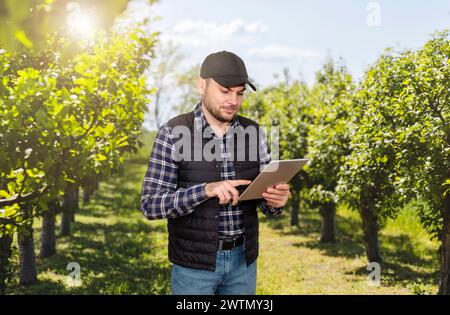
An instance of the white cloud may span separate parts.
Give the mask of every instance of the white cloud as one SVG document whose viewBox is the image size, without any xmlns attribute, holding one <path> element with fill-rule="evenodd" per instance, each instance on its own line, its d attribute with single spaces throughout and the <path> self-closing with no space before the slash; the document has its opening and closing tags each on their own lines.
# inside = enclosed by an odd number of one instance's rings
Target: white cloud
<svg viewBox="0 0 450 315">
<path fill-rule="evenodd" d="M 147 18 L 154 19 L 153 9 L 151 5 L 149 4 L 147 0 L 133 0 L 128 3 L 126 10 L 121 15 L 116 18 L 114 26 L 115 31 L 125 30 L 131 27 L 135 27 L 137 23 L 141 23 Z"/>
<path fill-rule="evenodd" d="M 161 37 L 163 41 L 172 41 L 180 45 L 184 45 L 194 47 L 210 47 L 211 45 L 222 44 L 238 38 L 242 38 L 242 36 L 255 36 L 267 33 L 268 31 L 268 26 L 259 21 L 250 22 L 239 18 L 237 18 L 228 22 L 220 24 L 199 20 L 195 20 L 188 19 L 176 24 L 171 32 L 163 34 Z"/>
<path fill-rule="evenodd" d="M 189 19 L 181 22 L 174 26 L 174 33 L 191 33 L 193 32 L 198 33 L 212 37 L 217 36 L 221 36 L 228 37 L 240 32 L 252 34 L 264 33 L 268 31 L 268 27 L 262 23 L 258 21 L 250 23 L 238 18 L 226 23 L 220 24 L 207 22 L 200 20 L 194 21 Z"/>
<path fill-rule="evenodd" d="M 253 48 L 248 50 L 248 55 L 264 60 L 277 61 L 283 61 L 295 59 L 314 58 L 320 57 L 323 55 L 320 51 L 306 50 L 301 48 L 293 47 L 282 45 L 271 45 L 261 48 Z"/>
</svg>

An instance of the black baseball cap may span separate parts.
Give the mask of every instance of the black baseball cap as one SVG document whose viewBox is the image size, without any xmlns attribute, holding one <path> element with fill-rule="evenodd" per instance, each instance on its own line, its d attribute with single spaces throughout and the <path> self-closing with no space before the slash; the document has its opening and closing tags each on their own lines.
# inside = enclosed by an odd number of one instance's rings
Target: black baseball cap
<svg viewBox="0 0 450 315">
<path fill-rule="evenodd" d="M 226 51 L 222 51 L 220 52 L 212 53 L 206 57 L 201 66 L 200 73 L 200 77 L 204 79 L 209 78 L 213 78 L 216 82 L 225 87 L 232 87 L 241 86 L 248 84 L 256 92 L 256 87 L 249 80 L 245 65 L 242 59 L 234 53 Z"/>
</svg>

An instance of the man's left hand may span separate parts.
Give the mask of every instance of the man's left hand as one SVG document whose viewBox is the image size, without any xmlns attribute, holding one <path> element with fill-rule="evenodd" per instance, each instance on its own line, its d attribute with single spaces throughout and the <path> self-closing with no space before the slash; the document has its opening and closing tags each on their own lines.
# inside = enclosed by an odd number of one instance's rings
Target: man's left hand
<svg viewBox="0 0 450 315">
<path fill-rule="evenodd" d="M 276 208 L 283 207 L 286 205 L 288 199 L 291 195 L 288 184 L 280 184 L 273 187 L 269 187 L 266 192 L 262 194 L 262 195 L 267 202 L 268 205 Z"/>
</svg>

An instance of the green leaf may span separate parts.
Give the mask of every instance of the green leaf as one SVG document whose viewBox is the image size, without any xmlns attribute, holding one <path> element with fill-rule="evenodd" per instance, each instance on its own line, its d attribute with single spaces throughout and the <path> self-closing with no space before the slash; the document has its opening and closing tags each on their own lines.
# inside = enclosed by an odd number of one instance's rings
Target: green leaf
<svg viewBox="0 0 450 315">
<path fill-rule="evenodd" d="M 2 197 L 6 199 L 12 198 L 11 197 L 11 196 L 8 192 L 4 190 L 0 190 L 0 197 Z"/>
<path fill-rule="evenodd" d="M 104 129 L 104 134 L 107 135 L 111 133 L 115 128 L 114 124 L 108 124 Z"/>
<path fill-rule="evenodd" d="M 15 189 L 17 186 L 18 185 L 14 182 L 9 182 L 7 185 L 8 190 L 10 194 L 11 195 L 15 194 Z"/>
<path fill-rule="evenodd" d="M 41 109 L 39 109 L 36 113 L 36 121 L 41 124 L 45 124 L 47 121 L 47 115 L 45 111 Z"/>
<path fill-rule="evenodd" d="M 67 176 L 64 180 L 67 182 L 72 183 L 76 183 L 76 181 L 75 180 L 68 177 Z"/>
<path fill-rule="evenodd" d="M 105 156 L 101 154 L 96 154 L 94 160 L 100 162 L 98 161 L 102 161 L 107 160 L 106 156 Z"/>
</svg>

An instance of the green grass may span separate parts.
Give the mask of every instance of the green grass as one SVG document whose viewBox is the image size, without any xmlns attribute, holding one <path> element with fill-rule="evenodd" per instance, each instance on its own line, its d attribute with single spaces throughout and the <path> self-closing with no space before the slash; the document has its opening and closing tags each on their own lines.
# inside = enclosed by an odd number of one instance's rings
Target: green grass
<svg viewBox="0 0 450 315">
<path fill-rule="evenodd" d="M 365 253 L 360 219 L 357 214 L 341 206 L 337 212 L 337 239 L 335 244 L 324 244 L 319 242 L 320 232 L 320 217 L 316 211 L 310 210 L 302 211 L 299 227 L 289 227 L 289 213 L 285 213 L 282 217 L 274 219 L 261 218 L 261 253 L 259 261 L 258 288 L 260 294 L 433 294 L 437 293 L 438 243 L 431 241 L 419 223 L 413 208 L 405 208 L 396 220 L 390 220 L 381 232 L 380 245 L 385 262 L 381 266 L 381 286 L 373 286 L 367 279 L 369 272 L 367 268 L 368 263 Z"/>
<path fill-rule="evenodd" d="M 43 259 L 38 259 L 39 284 L 25 288 L 15 285 L 10 293 L 18 294 L 23 293 L 40 294 L 44 293 L 53 294 L 73 293 L 78 294 L 168 294 L 169 287 L 167 280 L 170 276 L 170 266 L 166 259 L 167 252 L 165 247 L 166 239 L 164 222 L 148 222 L 138 210 L 139 192 L 140 184 L 138 178 L 142 176 L 143 166 L 133 163 L 128 163 L 123 177 L 109 179 L 106 183 L 101 183 L 99 192 L 93 197 L 92 202 L 86 205 L 81 204 L 81 211 L 76 216 L 76 221 L 73 225 L 73 235 L 69 237 L 59 237 L 57 241 L 57 253 L 54 257 Z M 67 282 L 67 275 L 71 272 L 65 269 L 70 261 L 80 263 L 81 270 L 82 287 L 70 287 Z M 35 240 L 36 252 L 39 251 L 40 220 L 35 223 Z"/>
<path fill-rule="evenodd" d="M 320 218 L 316 210 L 302 209 L 300 216 L 300 226 L 294 228 L 289 226 L 289 211 L 279 218 L 268 218 L 261 215 L 260 242 L 261 249 L 258 261 L 257 294 L 433 294 L 437 293 L 438 243 L 430 240 L 418 221 L 414 207 L 410 205 L 394 220 L 389 220 L 381 233 L 380 244 L 385 262 L 381 270 L 381 286 L 372 286 L 367 280 L 367 264 L 362 239 L 361 223 L 357 214 L 341 206 L 337 212 L 337 242 L 333 244 L 323 244 L 319 242 Z M 16 254 L 12 263 L 15 276 L 8 289 L 8 294 L 169 294 L 171 266 L 167 258 L 167 238 L 166 221 L 147 221 L 139 211 L 139 195 L 150 151 L 151 135 L 145 135 L 145 145 L 138 154 L 129 157 L 120 176 L 112 176 L 100 184 L 100 188 L 87 205 L 80 202 L 81 208 L 73 225 L 73 236 L 57 238 L 57 254 L 49 259 L 37 258 L 38 284 L 23 288 L 17 284 L 18 261 Z M 76 287 L 67 281 L 69 273 L 66 269 L 69 262 L 80 263 L 82 284 Z M 35 237 L 36 253 L 39 253 L 40 220 L 35 220 Z"/>
</svg>

